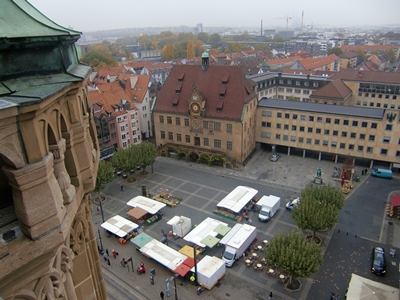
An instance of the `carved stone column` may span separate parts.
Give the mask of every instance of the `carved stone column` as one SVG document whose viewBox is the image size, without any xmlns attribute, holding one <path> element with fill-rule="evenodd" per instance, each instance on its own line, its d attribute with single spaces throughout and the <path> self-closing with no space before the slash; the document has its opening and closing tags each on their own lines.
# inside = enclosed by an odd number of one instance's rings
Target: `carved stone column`
<svg viewBox="0 0 400 300">
<path fill-rule="evenodd" d="M 75 188 L 71 183 L 70 178 L 65 167 L 64 154 L 66 145 L 66 141 L 62 137 L 56 145 L 50 145 L 48 149 L 52 152 L 54 159 L 54 164 L 53 162 L 54 170 L 54 174 L 60 187 L 64 200 L 64 204 L 69 204 L 74 200 L 76 195 Z"/>
</svg>

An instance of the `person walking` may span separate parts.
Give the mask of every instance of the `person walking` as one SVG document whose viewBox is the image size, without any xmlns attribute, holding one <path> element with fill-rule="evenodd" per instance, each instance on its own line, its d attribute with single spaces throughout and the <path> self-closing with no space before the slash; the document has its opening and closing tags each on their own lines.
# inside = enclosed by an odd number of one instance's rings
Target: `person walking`
<svg viewBox="0 0 400 300">
<path fill-rule="evenodd" d="M 268 300 L 273 300 L 273 296 L 272 292 L 270 292 Z"/>
<path fill-rule="evenodd" d="M 364 172 L 365 175 L 367 175 L 368 169 L 365 169 Z"/>
<path fill-rule="evenodd" d="M 104 252 L 103 257 L 105 262 L 106 261 L 107 263 L 108 258 L 106 254 Z"/>
<path fill-rule="evenodd" d="M 124 188 L 122 184 L 120 187 L 120 191 L 123 192 L 123 188 Z"/>
<path fill-rule="evenodd" d="M 112 254 L 114 258 L 115 260 L 118 254 L 113 248 L 112 250 Z"/>
<path fill-rule="evenodd" d="M 107 248 L 106 251 L 105 251 L 107 255 L 108 256 L 109 256 L 109 252 Z"/>
<path fill-rule="evenodd" d="M 107 259 L 107 262 L 108 266 L 111 266 L 110 261 L 110 259 Z"/>
<path fill-rule="evenodd" d="M 164 292 L 162 291 L 161 290 L 160 295 L 161 299 L 164 299 Z"/>
</svg>

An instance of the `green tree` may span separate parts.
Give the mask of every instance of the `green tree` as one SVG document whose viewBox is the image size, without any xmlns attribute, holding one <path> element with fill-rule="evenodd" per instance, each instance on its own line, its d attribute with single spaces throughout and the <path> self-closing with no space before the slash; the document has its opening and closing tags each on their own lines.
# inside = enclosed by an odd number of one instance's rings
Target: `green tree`
<svg viewBox="0 0 400 300">
<path fill-rule="evenodd" d="M 167 44 L 164 48 L 162 52 L 163 58 L 164 61 L 168 61 L 174 59 L 174 49 L 172 45 L 173 44 Z"/>
<path fill-rule="evenodd" d="M 388 56 L 390 60 L 390 63 L 394 63 L 396 60 L 396 55 L 393 49 L 389 49 L 391 50 L 388 50 L 385 52 Z"/>
<path fill-rule="evenodd" d="M 94 192 L 98 193 L 100 197 L 101 192 L 104 188 L 106 184 L 110 183 L 114 178 L 114 172 L 113 168 L 111 164 L 103 160 L 102 159 L 99 163 L 98 168 L 96 182 L 94 190 Z"/>
<path fill-rule="evenodd" d="M 316 232 L 326 229 L 332 229 L 339 220 L 339 213 L 344 205 L 344 196 L 340 189 L 330 185 L 326 186 L 320 186 L 312 184 L 308 184 L 301 192 L 299 205 L 294 208 L 292 216 L 301 230 L 312 230 L 313 234 L 313 238 L 315 238 Z"/>
<path fill-rule="evenodd" d="M 201 32 L 197 34 L 197 39 L 202 41 L 203 43 L 207 43 L 209 37 L 208 33 L 204 32 Z"/>
<path fill-rule="evenodd" d="M 90 66 L 94 67 L 98 67 L 117 66 L 118 64 L 117 60 L 114 58 L 109 54 L 104 54 L 100 52 L 98 52 L 93 48 L 80 60 L 84 63 Z"/>
<path fill-rule="evenodd" d="M 154 164 L 155 160 L 157 156 L 157 151 L 154 145 L 154 144 L 151 143 L 147 141 L 143 141 L 138 147 L 139 157 L 139 164 L 142 168 L 142 170 L 141 174 L 145 174 L 146 170 L 145 172 L 146 167 L 151 165 Z"/>
<path fill-rule="evenodd" d="M 125 149 L 123 148 L 118 148 L 116 152 L 114 154 L 112 158 L 112 165 L 117 168 L 120 169 L 124 170 L 124 172 L 130 176 L 133 176 L 130 174 L 132 174 L 131 170 L 135 170 L 136 168 L 140 166 L 140 156 L 139 152 L 138 147 L 137 145 L 132 145 Z"/>
<path fill-rule="evenodd" d="M 195 56 L 198 57 L 202 55 L 202 54 L 205 50 L 203 42 L 200 40 L 196 40 L 194 44 Z"/>
<path fill-rule="evenodd" d="M 328 55 L 335 54 L 338 56 L 343 53 L 343 50 L 339 47 L 335 47 L 331 48 L 328 52 Z"/>
<path fill-rule="evenodd" d="M 181 42 L 188 42 L 190 40 L 195 40 L 195 37 L 193 33 L 191 32 L 182 32 L 178 34 L 178 41 Z"/>
<path fill-rule="evenodd" d="M 234 43 L 229 43 L 229 44 L 225 50 L 225 54 L 226 53 L 240 52 L 244 50 L 250 49 L 252 48 L 244 44 L 237 42 Z"/>
<path fill-rule="evenodd" d="M 358 62 L 363 62 L 367 59 L 367 55 L 359 48 L 357 49 L 355 49 L 354 52 L 356 52 L 358 55 Z"/>
<path fill-rule="evenodd" d="M 277 267 L 288 275 L 288 286 L 292 286 L 293 279 L 302 278 L 308 278 L 313 274 L 317 272 L 322 263 L 322 248 L 315 244 L 308 242 L 302 233 L 296 230 L 286 233 L 279 233 L 272 238 L 269 242 L 269 244 L 265 251 L 265 258 L 269 265 L 274 268 Z"/>
<path fill-rule="evenodd" d="M 187 53 L 186 57 L 189 58 L 194 58 L 195 56 L 195 52 L 194 45 L 192 40 L 189 40 L 188 42 L 187 49 Z"/>
<path fill-rule="evenodd" d="M 208 40 L 208 44 L 212 46 L 212 48 L 217 48 L 220 41 L 221 41 L 221 36 L 217 33 L 215 33 L 210 35 Z"/>
<path fill-rule="evenodd" d="M 254 49 L 257 51 L 270 51 L 271 49 L 269 45 L 267 44 L 256 44 L 255 46 L 254 44 Z"/>
</svg>

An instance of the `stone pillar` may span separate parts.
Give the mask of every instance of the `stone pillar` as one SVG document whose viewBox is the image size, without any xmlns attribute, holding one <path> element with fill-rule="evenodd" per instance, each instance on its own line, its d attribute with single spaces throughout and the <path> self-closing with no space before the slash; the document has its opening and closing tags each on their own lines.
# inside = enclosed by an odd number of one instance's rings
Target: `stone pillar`
<svg viewBox="0 0 400 300">
<path fill-rule="evenodd" d="M 290 149 L 292 148 L 288 147 L 288 156 L 290 156 Z"/>
<path fill-rule="evenodd" d="M 319 152 L 318 160 L 320 161 L 321 159 L 321 152 Z"/>
<path fill-rule="evenodd" d="M 67 210 L 63 204 L 63 196 L 54 174 L 53 169 L 53 157 L 50 153 L 40 161 L 17 170 L 6 167 L 2 167 L 5 173 L 13 190 L 13 198 L 17 217 L 21 224 L 21 230 L 29 237 L 34 240 L 42 236 L 60 226 Z"/>
<path fill-rule="evenodd" d="M 335 161 L 334 159 L 335 165 L 337 163 L 338 159 L 338 155 L 336 153 L 335 157 Z"/>
<path fill-rule="evenodd" d="M 370 169 L 374 168 L 373 167 L 374 162 L 375 161 L 371 160 L 370 165 Z"/>
<path fill-rule="evenodd" d="M 50 145 L 48 149 L 52 152 L 54 159 L 54 174 L 56 178 L 62 192 L 64 201 L 64 204 L 69 204 L 74 200 L 76 195 L 75 188 L 71 183 L 70 178 L 65 167 L 64 157 L 65 147 L 65 139 L 61 138 L 57 145 Z"/>
<path fill-rule="evenodd" d="M 303 149 L 303 158 L 307 157 L 306 156 L 306 151 L 307 150 Z"/>
</svg>

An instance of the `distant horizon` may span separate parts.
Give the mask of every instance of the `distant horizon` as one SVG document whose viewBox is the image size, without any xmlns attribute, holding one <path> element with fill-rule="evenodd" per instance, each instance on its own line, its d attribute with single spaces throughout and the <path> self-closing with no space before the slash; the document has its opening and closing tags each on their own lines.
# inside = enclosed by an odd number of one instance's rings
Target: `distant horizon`
<svg viewBox="0 0 400 300">
<path fill-rule="evenodd" d="M 238 1 L 219 0 L 219 1 L 204 0 L 198 3 L 191 0 L 156 0 L 140 3 L 140 7 L 133 0 L 119 0 L 112 3 L 92 0 L 80 1 L 76 0 L 62 1 L 36 0 L 27 0 L 35 7 L 50 19 L 59 25 L 83 32 L 90 32 L 136 28 L 160 28 L 185 26 L 193 28 L 199 23 L 203 24 L 204 28 L 255 28 L 261 28 L 261 19 L 265 29 L 278 27 L 292 30 L 303 23 L 303 28 L 312 27 L 347 28 L 392 28 L 398 20 L 397 8 L 399 4 L 398 0 L 383 0 L 379 3 L 373 0 L 337 0 L 333 2 L 326 0 L 308 0 L 296 2 L 291 0 L 270 1 L 258 0 L 248 0 L 245 5 Z"/>
</svg>

